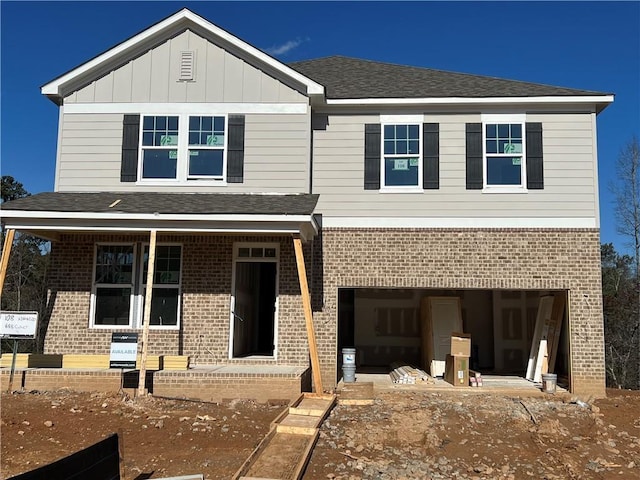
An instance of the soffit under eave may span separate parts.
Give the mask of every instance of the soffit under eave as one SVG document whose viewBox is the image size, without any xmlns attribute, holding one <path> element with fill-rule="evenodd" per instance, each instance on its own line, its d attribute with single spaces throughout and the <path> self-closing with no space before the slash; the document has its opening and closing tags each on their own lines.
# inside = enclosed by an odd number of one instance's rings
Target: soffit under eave
<svg viewBox="0 0 640 480">
<path fill-rule="evenodd" d="M 138 235 L 147 233 L 155 229 L 159 234 L 178 235 L 238 235 L 279 236 L 298 235 L 305 241 L 311 240 L 318 234 L 319 226 L 313 216 L 309 216 L 309 221 L 298 221 L 276 220 L 269 222 L 258 222 L 178 221 L 133 221 L 101 220 L 85 221 L 80 219 L 70 220 L 30 218 L 15 218 L 3 221 L 3 228 L 7 230 L 11 229 L 51 241 L 58 241 L 63 234 L 117 234 Z"/>
</svg>

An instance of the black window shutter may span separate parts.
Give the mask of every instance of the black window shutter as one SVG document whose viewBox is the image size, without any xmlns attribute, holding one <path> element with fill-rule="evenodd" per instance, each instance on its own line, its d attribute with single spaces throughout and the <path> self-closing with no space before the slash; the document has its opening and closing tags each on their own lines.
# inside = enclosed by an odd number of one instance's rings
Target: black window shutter
<svg viewBox="0 0 640 480">
<path fill-rule="evenodd" d="M 466 189 L 483 189 L 483 156 L 482 133 L 482 123 L 466 123 Z"/>
<path fill-rule="evenodd" d="M 380 175 L 381 153 L 381 124 L 365 124 L 365 147 L 364 170 L 364 190 L 376 190 L 380 189 Z"/>
<path fill-rule="evenodd" d="M 122 154 L 121 165 L 121 182 L 137 182 L 138 157 L 139 143 L 140 119 L 140 115 L 136 114 L 134 115 L 128 114 L 124 115 L 123 124 Z"/>
<path fill-rule="evenodd" d="M 439 123 L 423 123 L 423 189 L 439 189 Z"/>
<path fill-rule="evenodd" d="M 228 120 L 228 126 L 227 161 L 227 183 L 243 183 L 244 161 L 245 115 L 229 115 Z"/>
<path fill-rule="evenodd" d="M 527 186 L 528 189 L 544 189 L 543 157 L 542 134 L 542 123 L 538 122 L 526 122 L 526 156 Z"/>
</svg>

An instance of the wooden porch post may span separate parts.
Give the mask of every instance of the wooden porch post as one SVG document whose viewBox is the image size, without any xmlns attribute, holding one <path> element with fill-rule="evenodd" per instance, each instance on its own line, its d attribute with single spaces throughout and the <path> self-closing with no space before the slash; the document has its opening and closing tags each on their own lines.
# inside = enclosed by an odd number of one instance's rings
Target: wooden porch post
<svg viewBox="0 0 640 480">
<path fill-rule="evenodd" d="M 148 341 L 150 322 L 152 294 L 152 290 L 155 266 L 156 240 L 157 230 L 151 230 L 150 237 L 148 265 L 148 269 L 146 281 L 146 289 L 143 319 L 142 348 L 139 373 L 138 397 L 144 395 L 145 382 L 146 376 L 146 365 L 148 350 Z"/>
<path fill-rule="evenodd" d="M 14 239 L 15 229 L 8 229 L 6 234 L 5 241 L 3 247 L 1 260 L 0 267 L 0 296 L 1 296 L 3 288 L 8 267 L 9 258 L 12 245 Z"/>
<path fill-rule="evenodd" d="M 315 336 L 310 296 L 309 292 L 301 240 L 299 236 L 294 235 L 293 240 L 299 279 L 304 311 L 308 339 L 312 370 L 313 379 L 316 393 L 323 393 L 323 389 L 322 384 L 319 361 Z"/>
</svg>

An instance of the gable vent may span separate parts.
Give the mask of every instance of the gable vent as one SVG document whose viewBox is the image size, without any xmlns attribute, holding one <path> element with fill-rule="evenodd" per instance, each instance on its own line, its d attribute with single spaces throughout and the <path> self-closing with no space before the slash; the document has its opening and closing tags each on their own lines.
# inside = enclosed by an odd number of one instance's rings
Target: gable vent
<svg viewBox="0 0 640 480">
<path fill-rule="evenodd" d="M 190 81 L 194 80 L 195 51 L 182 51 L 181 53 L 180 64 L 179 81 Z"/>
</svg>

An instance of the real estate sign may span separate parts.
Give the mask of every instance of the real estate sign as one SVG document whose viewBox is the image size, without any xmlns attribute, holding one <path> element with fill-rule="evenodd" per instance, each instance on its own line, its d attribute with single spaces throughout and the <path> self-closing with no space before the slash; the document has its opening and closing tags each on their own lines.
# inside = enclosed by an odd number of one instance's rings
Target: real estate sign
<svg viewBox="0 0 640 480">
<path fill-rule="evenodd" d="M 130 368 L 135 369 L 136 366 L 138 334 L 136 333 L 112 333 L 112 338 L 110 352 L 110 368 Z"/>
<path fill-rule="evenodd" d="M 32 339 L 36 337 L 37 327 L 38 313 L 29 311 L 0 311 L 0 338 L 11 339 Z"/>
</svg>

